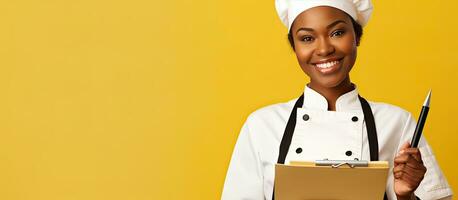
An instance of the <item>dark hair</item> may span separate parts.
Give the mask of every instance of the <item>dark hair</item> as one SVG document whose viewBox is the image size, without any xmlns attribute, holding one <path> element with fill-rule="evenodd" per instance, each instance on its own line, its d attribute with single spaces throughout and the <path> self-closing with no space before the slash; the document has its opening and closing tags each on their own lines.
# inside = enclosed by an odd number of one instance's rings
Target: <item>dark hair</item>
<svg viewBox="0 0 458 200">
<path fill-rule="evenodd" d="M 363 34 L 363 30 L 361 25 L 355 21 L 352 17 L 349 16 L 352 22 L 355 34 L 356 40 L 356 45 L 359 46 L 361 38 Z M 294 41 L 290 28 L 290 30 L 287 36 L 290 44 L 294 51 L 295 48 L 294 45 Z"/>
</svg>

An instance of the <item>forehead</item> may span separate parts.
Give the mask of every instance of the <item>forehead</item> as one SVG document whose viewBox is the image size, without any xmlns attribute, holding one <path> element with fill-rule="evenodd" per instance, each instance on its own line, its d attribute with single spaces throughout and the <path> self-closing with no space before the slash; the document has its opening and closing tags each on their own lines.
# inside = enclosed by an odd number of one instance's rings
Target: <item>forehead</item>
<svg viewBox="0 0 458 200">
<path fill-rule="evenodd" d="M 292 25 L 292 29 L 296 30 L 297 28 L 304 27 L 316 28 L 321 27 L 325 27 L 329 24 L 337 20 L 342 20 L 348 23 L 352 23 L 349 15 L 343 11 L 339 9 L 333 7 L 325 6 L 319 6 L 313 8 L 307 9 L 297 16 Z"/>
</svg>

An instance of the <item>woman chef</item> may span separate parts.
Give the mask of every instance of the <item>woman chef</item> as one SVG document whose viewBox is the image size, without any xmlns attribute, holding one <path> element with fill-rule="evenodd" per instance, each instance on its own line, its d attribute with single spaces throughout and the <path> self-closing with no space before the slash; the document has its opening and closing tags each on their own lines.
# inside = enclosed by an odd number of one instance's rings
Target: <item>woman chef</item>
<svg viewBox="0 0 458 200">
<path fill-rule="evenodd" d="M 420 140 L 419 149 L 410 147 L 408 142 L 413 135 L 416 123 L 409 112 L 389 104 L 372 102 L 368 103 L 360 96 L 356 87 L 350 80 L 349 74 L 356 60 L 357 49 L 362 33 L 362 27 L 367 23 L 372 11 L 371 0 L 276 0 L 277 11 L 282 21 L 288 28 L 288 36 L 302 70 L 310 77 L 310 82 L 306 85 L 302 96 L 289 102 L 276 104 L 259 109 L 250 115 L 243 127 L 236 143 L 226 178 L 222 196 L 223 200 L 260 199 L 273 199 L 274 177 L 274 167 L 277 162 L 287 164 L 291 161 L 312 161 L 327 158 L 331 160 L 384 160 L 390 162 L 390 170 L 386 188 L 385 199 L 451 199 L 452 191 L 439 167 L 432 151 L 424 138 Z"/>
</svg>

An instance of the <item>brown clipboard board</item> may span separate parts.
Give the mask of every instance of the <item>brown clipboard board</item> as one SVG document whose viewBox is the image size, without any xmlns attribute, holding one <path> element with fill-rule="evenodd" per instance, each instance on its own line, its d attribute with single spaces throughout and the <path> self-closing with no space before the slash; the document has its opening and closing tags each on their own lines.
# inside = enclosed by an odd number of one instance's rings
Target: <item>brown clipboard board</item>
<svg viewBox="0 0 458 200">
<path fill-rule="evenodd" d="M 357 166 L 353 167 L 349 165 L 341 164 L 337 167 L 329 166 L 317 166 L 315 162 L 292 162 L 288 165 L 280 164 L 276 164 L 275 171 L 275 199 L 278 200 L 368 200 L 383 199 L 386 185 L 389 167 L 387 161 L 374 161 L 368 162 L 368 166 L 362 167 Z"/>
</svg>

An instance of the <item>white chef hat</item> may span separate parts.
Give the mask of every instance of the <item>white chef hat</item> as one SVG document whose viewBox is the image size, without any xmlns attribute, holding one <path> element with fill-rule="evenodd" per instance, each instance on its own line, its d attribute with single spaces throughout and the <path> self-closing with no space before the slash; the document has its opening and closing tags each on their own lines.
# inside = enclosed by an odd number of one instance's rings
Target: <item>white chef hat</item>
<svg viewBox="0 0 458 200">
<path fill-rule="evenodd" d="M 366 25 L 371 15 L 373 8 L 372 4 L 370 0 L 275 0 L 276 9 L 279 16 L 284 25 L 288 27 L 288 31 L 290 31 L 293 22 L 296 17 L 304 11 L 311 8 L 319 6 L 328 6 L 336 8 L 345 12 L 351 16 L 356 22 L 362 26 Z"/>
</svg>

